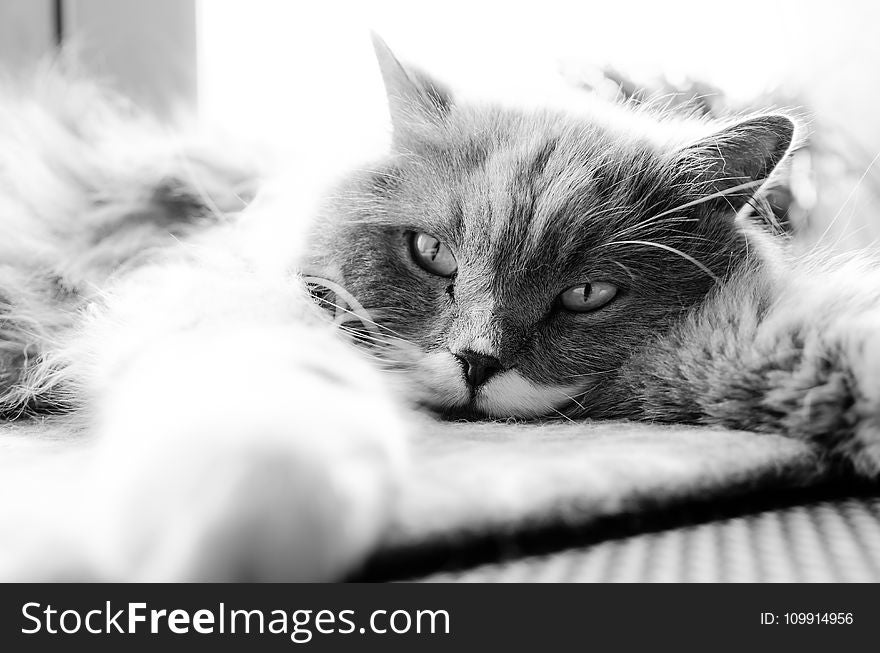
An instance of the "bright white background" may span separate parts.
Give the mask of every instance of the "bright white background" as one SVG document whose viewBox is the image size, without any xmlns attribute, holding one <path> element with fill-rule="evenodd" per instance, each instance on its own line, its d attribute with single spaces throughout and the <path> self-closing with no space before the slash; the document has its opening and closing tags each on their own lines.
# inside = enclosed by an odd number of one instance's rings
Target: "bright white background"
<svg viewBox="0 0 880 653">
<path fill-rule="evenodd" d="M 626 0 L 510 2 L 478 0 L 356 2 L 352 1 L 296 2 L 288 0 L 200 0 L 198 5 L 199 101 L 201 115 L 212 125 L 327 162 L 353 156 L 352 143 L 365 147 L 379 146 L 386 114 L 379 80 L 367 35 L 372 28 L 382 35 L 402 60 L 418 65 L 455 87 L 478 94 L 537 95 L 552 93 L 549 84 L 570 64 L 610 64 L 637 76 L 664 73 L 674 81 L 689 75 L 710 80 L 736 96 L 746 96 L 779 84 L 805 92 L 815 107 L 848 122 L 863 123 L 868 137 L 880 142 L 872 99 L 880 90 L 880 3 L 855 0 L 830 2 L 746 0 L 735 3 L 684 0 L 656 2 Z"/>
</svg>

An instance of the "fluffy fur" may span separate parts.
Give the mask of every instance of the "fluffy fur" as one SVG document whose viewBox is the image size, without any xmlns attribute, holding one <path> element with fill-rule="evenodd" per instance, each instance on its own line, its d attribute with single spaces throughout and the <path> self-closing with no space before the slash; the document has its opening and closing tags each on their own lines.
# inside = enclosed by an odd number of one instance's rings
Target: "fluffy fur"
<svg viewBox="0 0 880 653">
<path fill-rule="evenodd" d="M 391 102 L 394 136 L 391 156 L 343 182 L 315 229 L 309 266 L 350 290 L 378 324 L 386 342 L 373 348 L 391 367 L 406 370 L 423 389 L 423 401 L 438 410 L 467 416 L 528 417 L 566 413 L 585 404 L 590 414 L 638 417 L 635 411 L 613 409 L 627 399 L 613 382 L 623 363 L 657 333 L 665 331 L 702 300 L 716 284 L 735 277 L 739 268 L 762 265 L 758 249 L 774 248 L 758 219 L 737 215 L 782 160 L 793 139 L 794 123 L 785 115 L 761 115 L 715 124 L 693 121 L 684 128 L 681 116 L 614 107 L 594 116 L 457 104 L 450 93 L 422 74 L 409 73 L 380 44 L 379 51 Z M 428 274 L 411 259 L 407 242 L 413 232 L 431 233 L 452 248 L 459 266 L 453 279 Z M 587 280 L 612 282 L 622 290 L 607 308 L 578 315 L 558 308 L 557 298 L 566 288 Z M 436 371 L 444 357 L 452 368 L 459 364 L 454 355 L 467 350 L 495 357 L 503 370 L 470 395 L 461 374 L 451 383 Z M 511 387 L 523 387 L 532 401 L 518 401 L 504 392 Z"/>
<path fill-rule="evenodd" d="M 35 89 L 7 91 L 0 103 L 0 220 L 11 237 L 0 243 L 0 411 L 8 420 L 52 416 L 85 435 L 80 446 L 59 460 L 30 462 L 16 482 L 23 499 L 1 522 L 9 577 L 56 573 L 37 562 L 60 554 L 97 577 L 147 579 L 213 578 L 296 579 L 338 577 L 380 539 L 403 458 L 403 440 L 420 422 L 406 412 L 414 405 L 454 418 L 613 418 L 705 424 L 779 433 L 807 440 L 829 457 L 874 478 L 878 472 L 878 378 L 876 265 L 867 258 L 793 254 L 775 230 L 761 194 L 796 141 L 795 122 L 785 114 L 757 114 L 711 122 L 620 105 L 584 114 L 459 104 L 440 83 L 400 65 L 383 44 L 376 43 L 394 123 L 389 156 L 347 176 L 322 204 L 303 250 L 298 229 L 280 228 L 278 216 L 310 216 L 309 202 L 288 204 L 266 194 L 249 204 L 259 175 L 210 149 L 204 155 L 85 84 L 54 75 L 38 76 Z M 452 278 L 429 274 L 415 263 L 408 245 L 412 232 L 428 232 L 450 246 L 459 267 Z M 595 312 L 562 311 L 557 298 L 566 288 L 585 281 L 612 281 L 620 290 L 613 301 Z M 501 370 L 478 388 L 468 386 L 456 355 L 465 350 L 496 358 Z M 287 198 L 303 193 L 303 186 L 284 188 Z"/>
<path fill-rule="evenodd" d="M 85 578 L 151 580 L 203 579 L 310 580 L 339 576 L 375 544 L 387 515 L 402 453 L 403 423 L 376 373 L 355 350 L 339 340 L 290 264 L 302 243 L 296 232 L 276 219 L 302 213 L 302 204 L 265 195 L 238 216 L 260 179 L 251 168 L 225 164 L 228 150 L 219 142 L 203 150 L 135 115 L 124 102 L 89 82 L 51 71 L 39 74 L 31 89 L 8 88 L 0 106 L 0 181 L 4 237 L 0 246 L 0 323 L 3 329 L 0 369 L 0 410 L 7 419 L 46 420 L 50 434 L 61 424 L 71 444 L 34 457 L 21 438 L 4 436 L 3 496 L 0 529 L 0 575 L 6 579 Z M 266 224 L 271 225 L 275 257 L 267 251 Z M 275 256 L 287 259 L 279 270 Z"/>
</svg>

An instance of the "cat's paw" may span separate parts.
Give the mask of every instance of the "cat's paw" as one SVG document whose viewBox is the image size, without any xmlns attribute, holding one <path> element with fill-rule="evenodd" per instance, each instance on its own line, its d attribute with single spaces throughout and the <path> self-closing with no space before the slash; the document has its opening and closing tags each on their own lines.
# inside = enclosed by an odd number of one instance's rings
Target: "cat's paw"
<svg viewBox="0 0 880 653">
<path fill-rule="evenodd" d="M 329 335 L 306 327 L 261 327 L 243 331 L 177 336 L 127 365 L 103 398 L 105 409 L 99 422 L 103 453 L 96 482 L 97 502 L 106 506 L 100 556 L 109 576 L 149 580 L 318 580 L 339 578 L 359 563 L 377 542 L 387 522 L 403 452 L 403 427 L 392 403 L 385 395 L 377 372 Z"/>
</svg>

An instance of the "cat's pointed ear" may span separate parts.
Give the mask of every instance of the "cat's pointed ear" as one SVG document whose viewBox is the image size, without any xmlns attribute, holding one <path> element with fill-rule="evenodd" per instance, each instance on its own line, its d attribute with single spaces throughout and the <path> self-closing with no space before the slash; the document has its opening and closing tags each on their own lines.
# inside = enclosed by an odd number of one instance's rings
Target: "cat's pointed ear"
<svg viewBox="0 0 880 653">
<path fill-rule="evenodd" d="M 698 188 L 701 193 L 723 193 L 722 199 L 733 208 L 737 209 L 757 192 L 769 179 L 792 148 L 797 127 L 793 119 L 783 114 L 766 114 L 744 119 L 681 149 L 676 152 L 677 163 L 683 169 L 697 174 Z"/>
<path fill-rule="evenodd" d="M 452 104 L 452 94 L 440 84 L 420 71 L 402 65 L 384 41 L 377 34 L 371 33 L 373 44 L 386 91 L 395 139 L 404 139 L 413 132 L 438 124 L 447 114 Z"/>
</svg>

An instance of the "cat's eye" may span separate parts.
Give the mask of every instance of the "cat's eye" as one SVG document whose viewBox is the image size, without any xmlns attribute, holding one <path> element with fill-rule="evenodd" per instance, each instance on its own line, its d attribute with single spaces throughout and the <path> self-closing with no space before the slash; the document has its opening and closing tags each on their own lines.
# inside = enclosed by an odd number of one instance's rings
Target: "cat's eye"
<svg viewBox="0 0 880 653">
<path fill-rule="evenodd" d="M 588 312 L 596 310 L 607 304 L 616 296 L 618 289 L 613 283 L 597 281 L 573 286 L 562 292 L 559 296 L 560 305 L 567 310 L 574 312 Z"/>
<path fill-rule="evenodd" d="M 411 232 L 410 237 L 410 248 L 413 259 L 420 267 L 433 274 L 444 277 L 451 277 L 457 271 L 457 262 L 450 248 L 436 237 L 423 232 Z"/>
</svg>

